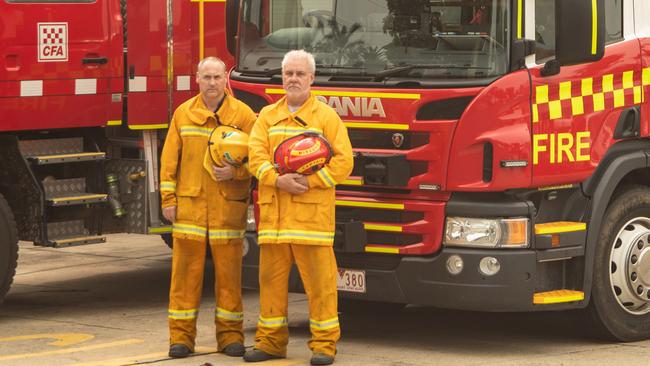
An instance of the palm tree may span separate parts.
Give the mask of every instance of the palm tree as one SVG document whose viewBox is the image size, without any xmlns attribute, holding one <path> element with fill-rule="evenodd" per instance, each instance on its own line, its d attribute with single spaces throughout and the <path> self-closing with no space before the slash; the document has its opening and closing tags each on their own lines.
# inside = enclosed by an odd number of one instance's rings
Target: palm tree
<svg viewBox="0 0 650 366">
<path fill-rule="evenodd" d="M 323 38 L 314 47 L 314 51 L 326 55 L 325 58 L 329 58 L 329 64 L 338 65 L 350 64 L 355 62 L 354 57 L 359 54 L 359 48 L 364 44 L 363 40 L 359 40 L 351 41 L 352 36 L 361 29 L 360 23 L 355 23 L 350 26 L 339 24 L 335 17 L 324 21 L 322 18 L 318 20 L 317 29 L 323 34 Z"/>
</svg>

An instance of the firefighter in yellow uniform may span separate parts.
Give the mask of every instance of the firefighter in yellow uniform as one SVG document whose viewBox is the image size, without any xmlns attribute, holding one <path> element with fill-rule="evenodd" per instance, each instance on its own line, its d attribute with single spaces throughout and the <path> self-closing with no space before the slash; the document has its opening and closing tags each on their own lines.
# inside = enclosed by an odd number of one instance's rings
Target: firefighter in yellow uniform
<svg viewBox="0 0 650 366">
<path fill-rule="evenodd" d="M 218 350 L 232 356 L 244 355 L 242 324 L 243 318 L 241 292 L 242 249 L 249 195 L 250 175 L 245 166 L 237 168 L 227 165 L 223 167 L 213 166 L 212 175 L 204 169 L 203 164 L 210 134 L 219 124 L 233 126 L 249 134 L 256 117 L 251 109 L 225 91 L 226 79 L 226 66 L 219 58 L 209 57 L 199 63 L 196 79 L 201 93 L 183 103 L 175 111 L 162 152 L 160 188 L 162 197 L 163 216 L 173 223 L 173 243 L 172 272 L 168 318 L 170 333 L 170 357 L 185 357 L 194 351 L 196 334 L 196 322 L 201 298 L 207 239 L 209 242 L 215 269 L 215 290 L 216 300 L 215 319 Z"/>
<path fill-rule="evenodd" d="M 301 50 L 287 53 L 282 62 L 283 85 L 287 96 L 262 110 L 249 139 L 249 170 L 258 180 L 258 202 L 260 209 L 258 236 L 260 247 L 260 314 L 257 327 L 255 348 L 246 352 L 243 359 L 249 363 L 285 357 L 288 340 L 287 306 L 288 302 L 288 278 L 292 262 L 296 262 L 309 302 L 311 339 L 308 344 L 312 352 L 311 365 L 325 365 L 333 363 L 340 331 L 337 309 L 337 267 L 333 249 L 335 226 L 335 185 L 348 178 L 353 166 L 352 150 L 346 127 L 334 110 L 314 97 L 310 90 L 316 72 L 313 55 Z M 326 166 L 308 177 L 293 173 L 279 175 L 274 167 L 272 155 L 279 144 L 288 138 L 309 131 L 321 133 L 329 141 L 334 155 Z"/>
</svg>

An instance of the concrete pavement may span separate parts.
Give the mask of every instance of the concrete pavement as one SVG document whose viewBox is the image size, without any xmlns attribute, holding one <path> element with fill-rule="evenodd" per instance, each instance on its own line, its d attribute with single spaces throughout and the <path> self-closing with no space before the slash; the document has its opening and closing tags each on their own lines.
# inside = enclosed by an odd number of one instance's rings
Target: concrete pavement
<svg viewBox="0 0 650 366">
<path fill-rule="evenodd" d="M 187 359 L 171 360 L 167 357 L 168 340 L 167 323 L 167 294 L 170 266 L 170 251 L 157 236 L 109 235 L 107 243 L 62 249 L 40 248 L 21 242 L 18 270 L 12 288 L 0 310 L 0 365 L 71 365 L 82 366 L 119 365 L 244 365 L 243 360 L 215 353 L 213 317 L 214 309 L 211 266 L 207 270 L 198 329 L 197 354 Z M 501 314 L 454 311 L 411 306 L 401 310 L 389 307 L 379 307 L 341 314 L 343 337 L 340 343 L 336 364 L 355 366 L 381 365 L 390 366 L 441 365 L 475 366 L 554 365 L 646 365 L 650 356 L 650 341 L 622 344 L 601 342 L 586 337 L 571 320 L 572 313 L 509 313 Z M 289 358 L 263 363 L 268 366 L 307 365 L 310 354 L 306 344 L 310 336 L 306 298 L 301 294 L 290 294 L 290 331 Z M 258 313 L 257 291 L 245 290 L 244 295 L 246 346 L 252 346 Z"/>
</svg>

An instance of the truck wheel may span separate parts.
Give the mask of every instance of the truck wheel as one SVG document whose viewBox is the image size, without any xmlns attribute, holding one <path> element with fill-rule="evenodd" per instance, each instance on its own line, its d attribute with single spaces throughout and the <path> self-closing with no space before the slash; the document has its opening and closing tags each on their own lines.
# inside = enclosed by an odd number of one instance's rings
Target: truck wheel
<svg viewBox="0 0 650 366">
<path fill-rule="evenodd" d="M 18 252 L 18 240 L 16 224 L 13 214 L 10 207 L 1 193 L 0 196 L 0 304 L 9 290 L 14 277 L 17 264 Z"/>
<path fill-rule="evenodd" d="M 632 186 L 627 188 L 614 198 L 606 211 L 595 252 L 592 294 L 587 313 L 593 322 L 597 335 L 614 341 L 635 341 L 650 338 L 650 188 L 643 186 Z"/>
</svg>

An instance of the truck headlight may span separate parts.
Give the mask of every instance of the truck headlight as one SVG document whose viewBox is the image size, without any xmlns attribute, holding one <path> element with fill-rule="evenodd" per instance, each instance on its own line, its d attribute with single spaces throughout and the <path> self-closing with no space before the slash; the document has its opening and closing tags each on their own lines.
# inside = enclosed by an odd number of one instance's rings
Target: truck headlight
<svg viewBox="0 0 650 366">
<path fill-rule="evenodd" d="M 523 248 L 528 247 L 529 220 L 526 218 L 498 218 L 490 219 L 480 218 L 448 217 L 446 221 L 445 233 L 443 243 L 448 246 L 476 247 L 487 248 Z"/>
</svg>

